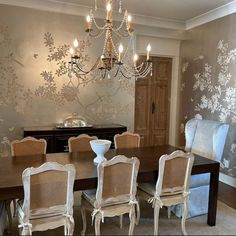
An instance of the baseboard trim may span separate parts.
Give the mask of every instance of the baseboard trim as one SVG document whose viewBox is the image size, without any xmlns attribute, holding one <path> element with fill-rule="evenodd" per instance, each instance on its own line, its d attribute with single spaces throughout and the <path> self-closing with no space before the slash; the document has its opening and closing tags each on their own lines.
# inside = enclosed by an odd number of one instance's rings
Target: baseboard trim
<svg viewBox="0 0 236 236">
<path fill-rule="evenodd" d="M 220 181 L 231 186 L 236 188 L 236 178 L 234 178 L 230 176 L 223 174 L 225 173 L 220 173 L 219 178 Z"/>
</svg>

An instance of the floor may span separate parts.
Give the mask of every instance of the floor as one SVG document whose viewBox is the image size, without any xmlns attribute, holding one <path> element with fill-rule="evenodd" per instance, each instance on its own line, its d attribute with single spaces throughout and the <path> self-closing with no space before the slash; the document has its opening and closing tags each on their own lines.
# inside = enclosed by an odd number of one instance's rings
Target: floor
<svg viewBox="0 0 236 236">
<path fill-rule="evenodd" d="M 193 235 L 200 234 L 211 235 L 234 234 L 236 227 L 233 222 L 235 221 L 236 215 L 236 211 L 232 209 L 236 209 L 236 188 L 234 188 L 221 182 L 219 184 L 219 189 L 218 198 L 221 202 L 218 202 L 217 221 L 217 225 L 214 227 L 209 227 L 206 223 L 206 215 L 201 216 L 192 218 L 188 220 L 188 225 L 187 229 L 188 233 Z M 148 235 L 153 234 L 153 210 L 148 203 L 143 204 L 141 206 L 141 210 L 143 213 L 141 218 L 140 225 L 135 227 L 134 235 Z M 160 235 L 172 234 L 177 235 L 181 234 L 180 220 L 172 215 L 171 220 L 166 221 L 167 213 L 164 208 L 162 212 L 160 220 Z M 102 226 L 102 233 L 108 235 L 114 234 L 118 235 L 127 234 L 128 230 L 129 221 L 127 215 L 124 219 L 125 226 L 122 230 L 119 228 L 118 219 L 108 218 Z M 80 208 L 77 206 L 74 213 L 76 223 L 77 221 L 74 235 L 79 235 L 82 228 L 82 220 L 80 214 Z M 63 235 L 63 228 L 59 228 L 55 230 L 51 230 L 44 232 L 34 232 L 33 235 L 37 236 L 46 235 L 50 236 L 59 235 Z M 94 226 L 91 226 L 89 221 L 88 224 L 88 229 L 86 233 L 88 235 L 94 235 Z M 17 219 L 14 219 L 14 225 L 11 235 L 15 235 L 18 233 L 17 226 Z M 90 220 L 91 216 L 88 212 L 87 219 Z M 229 222 L 226 226 L 225 221 Z"/>
<path fill-rule="evenodd" d="M 236 217 L 236 211 L 220 201 L 218 201 L 217 214 L 217 219 L 216 226 L 212 227 L 208 226 L 206 222 L 207 220 L 207 215 L 203 215 L 187 219 L 186 224 L 186 228 L 188 235 L 235 235 L 236 229 L 235 221 Z M 141 217 L 139 224 L 135 226 L 134 235 L 153 235 L 154 226 L 153 217 L 153 209 L 150 204 L 146 201 L 140 199 L 140 203 Z M 162 208 L 160 212 L 159 223 L 159 228 L 158 235 L 182 235 L 181 228 L 181 220 L 172 214 L 170 219 L 167 218 L 167 208 Z M 129 221 L 128 214 L 125 214 L 123 221 L 124 225 L 123 229 L 120 229 L 119 224 L 119 217 L 105 218 L 104 224 L 101 224 L 101 235 L 128 235 Z M 82 228 L 82 222 L 80 210 L 80 206 L 75 206 L 74 209 L 75 229 L 74 234 L 75 236 L 80 235 Z M 54 236 L 63 235 L 63 226 L 55 229 L 41 232 L 34 232 L 32 236 Z M 86 235 L 94 235 L 94 226 L 95 225 L 91 226 L 91 213 L 87 212 L 87 226 Z M 17 221 L 18 220 L 14 219 L 14 226 L 12 230 L 12 235 L 18 235 L 17 225 Z"/>
<path fill-rule="evenodd" d="M 234 209 L 236 209 L 236 188 L 230 186 L 222 182 L 219 182 L 219 186 L 218 199 L 223 202 L 227 205 Z"/>
</svg>

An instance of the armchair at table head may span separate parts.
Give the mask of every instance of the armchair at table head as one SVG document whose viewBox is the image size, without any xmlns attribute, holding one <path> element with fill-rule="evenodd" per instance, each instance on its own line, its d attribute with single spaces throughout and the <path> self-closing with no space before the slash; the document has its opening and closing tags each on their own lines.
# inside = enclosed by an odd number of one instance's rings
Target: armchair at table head
<svg viewBox="0 0 236 236">
<path fill-rule="evenodd" d="M 185 136 L 186 140 L 185 151 L 205 157 L 220 162 L 222 158 L 223 153 L 226 139 L 229 127 L 229 125 L 225 123 L 218 122 L 218 121 L 199 119 L 194 118 L 190 120 L 186 123 L 185 130 Z M 190 181 L 190 188 L 191 194 L 189 200 L 189 217 L 203 214 L 207 214 L 208 209 L 209 187 L 210 177 L 209 173 L 204 174 L 192 175 Z M 177 216 L 181 216 L 183 207 L 179 205 L 172 210 Z"/>
<path fill-rule="evenodd" d="M 211 159 L 218 161 L 221 161 L 222 156 L 227 135 L 229 127 L 229 125 L 225 123 L 221 123 L 217 121 L 207 120 L 202 120 L 194 118 L 190 120 L 186 123 L 185 130 L 185 136 L 186 140 L 185 151 L 191 152 L 205 157 Z"/>
</svg>

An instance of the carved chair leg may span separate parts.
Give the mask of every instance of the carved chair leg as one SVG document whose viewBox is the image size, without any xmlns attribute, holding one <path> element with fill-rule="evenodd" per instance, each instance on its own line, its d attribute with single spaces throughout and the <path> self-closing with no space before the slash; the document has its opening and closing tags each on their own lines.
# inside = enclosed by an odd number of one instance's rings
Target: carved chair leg
<svg viewBox="0 0 236 236">
<path fill-rule="evenodd" d="M 124 228 L 123 227 L 123 215 L 121 215 L 119 216 L 120 220 L 120 229 Z"/>
<path fill-rule="evenodd" d="M 70 221 L 68 218 L 67 221 L 64 227 L 64 235 L 73 235 L 74 229 L 74 221 Z"/>
<path fill-rule="evenodd" d="M 30 228 L 26 226 L 25 228 L 24 226 L 21 232 L 21 235 L 32 235 L 32 232 Z"/>
<path fill-rule="evenodd" d="M 95 235 L 100 235 L 100 227 L 101 217 L 98 213 L 95 217 Z"/>
<path fill-rule="evenodd" d="M 140 220 L 140 209 L 139 200 L 138 203 L 136 206 L 136 225 L 138 225 Z"/>
<path fill-rule="evenodd" d="M 134 228 L 136 221 L 135 207 L 134 209 L 132 206 L 131 211 L 129 215 L 130 219 L 129 234 L 129 235 L 133 235 Z"/>
<path fill-rule="evenodd" d="M 87 224 L 86 217 L 86 213 L 85 209 L 83 205 L 81 205 L 81 211 L 83 226 L 83 230 L 82 228 L 81 234 L 82 236 L 85 235 Z"/>
<path fill-rule="evenodd" d="M 154 235 L 158 235 L 158 230 L 159 216 L 160 206 L 159 208 L 158 204 L 155 204 L 154 211 Z"/>
<path fill-rule="evenodd" d="M 17 200 L 15 198 L 13 201 L 14 211 L 13 216 L 16 217 L 17 215 L 17 209 L 16 204 L 17 206 Z"/>
<path fill-rule="evenodd" d="M 186 198 L 184 202 L 184 209 L 181 222 L 182 231 L 183 235 L 187 235 L 186 231 L 186 227 L 185 225 L 188 212 L 188 199 Z"/>
<path fill-rule="evenodd" d="M 171 206 L 169 206 L 167 207 L 168 213 L 168 219 L 170 219 L 171 215 Z"/>
<path fill-rule="evenodd" d="M 64 228 L 64 234 L 65 236 L 68 235 L 68 227 L 65 223 Z"/>
</svg>

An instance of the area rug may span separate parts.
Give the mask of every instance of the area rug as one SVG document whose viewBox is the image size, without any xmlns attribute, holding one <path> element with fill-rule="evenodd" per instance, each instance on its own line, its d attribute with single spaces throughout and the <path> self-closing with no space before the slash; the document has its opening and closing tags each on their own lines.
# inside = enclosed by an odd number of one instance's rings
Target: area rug
<svg viewBox="0 0 236 236">
<path fill-rule="evenodd" d="M 186 228 L 188 235 L 236 235 L 236 210 L 229 207 L 222 202 L 218 201 L 218 205 L 217 218 L 216 226 L 212 227 L 207 225 L 207 216 L 205 215 L 200 216 L 189 219 L 186 222 Z M 139 225 L 135 226 L 134 233 L 136 235 L 153 235 L 153 210 L 151 207 L 151 205 L 144 201 L 141 201 L 141 217 Z M 181 235 L 181 220 L 172 214 L 170 219 L 167 218 L 167 211 L 164 207 L 160 212 L 159 229 L 159 235 Z M 104 223 L 101 226 L 101 235 L 128 235 L 129 221 L 128 215 L 125 215 L 123 223 L 124 223 L 123 229 L 120 229 L 119 224 L 119 217 L 110 218 L 106 218 Z M 74 208 L 74 212 L 75 224 L 76 225 L 74 235 L 80 235 L 82 228 L 82 221 L 80 212 L 80 208 L 77 204 Z M 63 235 L 64 232 L 62 226 L 60 228 L 43 232 L 34 232 L 33 235 L 37 236 L 46 235 L 50 236 Z M 94 235 L 94 226 L 91 226 L 91 216 L 88 212 L 87 217 L 88 224 L 87 228 L 86 235 Z M 18 235 L 17 225 L 17 221 L 18 220 L 14 219 L 14 223 L 11 235 Z"/>
</svg>

